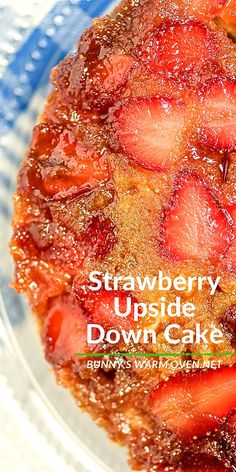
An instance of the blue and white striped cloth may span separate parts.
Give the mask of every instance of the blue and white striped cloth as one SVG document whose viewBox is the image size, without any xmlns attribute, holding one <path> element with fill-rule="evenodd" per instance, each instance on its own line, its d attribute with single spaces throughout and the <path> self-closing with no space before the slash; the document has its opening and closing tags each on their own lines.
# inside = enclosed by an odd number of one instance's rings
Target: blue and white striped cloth
<svg viewBox="0 0 236 472">
<path fill-rule="evenodd" d="M 14 190 L 17 170 L 22 159 L 29 140 L 32 128 L 41 109 L 48 90 L 50 70 L 71 50 L 75 47 L 76 41 L 84 30 L 90 23 L 93 17 L 101 15 L 114 6 L 114 0 L 56 0 L 25 0 L 21 2 L 17 0 L 0 0 L 0 143 L 0 282 L 4 300 L 10 307 L 18 302 L 13 293 L 8 287 L 8 282 L 11 278 L 12 269 L 8 246 L 11 232 L 12 196 Z"/>
</svg>

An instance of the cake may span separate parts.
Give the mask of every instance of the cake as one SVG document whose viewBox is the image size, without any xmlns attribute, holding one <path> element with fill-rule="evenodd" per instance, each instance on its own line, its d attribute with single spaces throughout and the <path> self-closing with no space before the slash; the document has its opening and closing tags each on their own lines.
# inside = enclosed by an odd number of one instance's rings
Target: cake
<svg viewBox="0 0 236 472">
<path fill-rule="evenodd" d="M 15 262 L 15 289 L 26 294 L 36 318 L 47 360 L 54 370 L 58 384 L 69 389 L 81 408 L 89 412 L 97 423 L 105 428 L 113 440 L 128 447 L 131 467 L 149 472 L 168 471 L 236 471 L 236 137 L 236 9 L 235 0 L 125 0 L 108 16 L 95 20 L 79 41 L 77 51 L 67 56 L 52 72 L 52 89 L 32 136 L 31 144 L 19 170 L 17 189 L 14 199 L 13 235 L 11 242 L 11 252 Z M 88 342 L 88 325 L 101 329 L 97 344 Z M 116 299 L 123 314 L 130 300 L 129 316 L 117 316 L 114 309 Z M 182 315 L 168 311 L 168 306 L 176 309 L 181 297 Z M 132 331 L 132 336 L 127 340 L 127 333 Z"/>
</svg>

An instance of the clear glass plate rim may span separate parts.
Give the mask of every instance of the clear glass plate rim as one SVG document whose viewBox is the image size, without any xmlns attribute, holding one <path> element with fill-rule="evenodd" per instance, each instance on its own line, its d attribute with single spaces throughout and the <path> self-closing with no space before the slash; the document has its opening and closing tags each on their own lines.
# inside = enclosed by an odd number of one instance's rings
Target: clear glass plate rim
<svg viewBox="0 0 236 472">
<path fill-rule="evenodd" d="M 2 295 L 0 290 L 0 318 L 2 321 L 3 335 L 3 339 L 5 346 L 16 358 L 19 362 L 33 389 L 37 394 L 46 408 L 53 421 L 55 421 L 60 427 L 60 433 L 64 436 L 66 432 L 68 440 L 72 443 L 71 444 L 75 452 L 78 457 L 78 447 L 80 453 L 82 453 L 84 458 L 80 463 L 90 472 L 111 472 L 111 469 L 104 463 L 72 432 L 70 430 L 63 419 L 59 415 L 46 396 L 33 375 L 18 345 L 6 311 Z"/>
</svg>

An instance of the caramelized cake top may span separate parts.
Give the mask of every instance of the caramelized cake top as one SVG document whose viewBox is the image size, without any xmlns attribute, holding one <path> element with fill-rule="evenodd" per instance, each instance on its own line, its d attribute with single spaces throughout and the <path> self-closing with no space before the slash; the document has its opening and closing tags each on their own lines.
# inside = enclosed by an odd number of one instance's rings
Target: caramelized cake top
<svg viewBox="0 0 236 472">
<path fill-rule="evenodd" d="M 34 129 L 30 147 L 19 173 L 17 191 L 15 197 L 14 231 L 11 248 L 16 265 L 15 287 L 20 292 L 26 292 L 38 318 L 47 358 L 58 370 L 61 381 L 74 390 L 74 375 L 79 377 L 88 396 L 85 402 L 78 391 L 73 392 L 87 408 L 97 412 L 104 423 L 108 417 L 109 403 L 102 414 L 99 406 L 105 397 L 98 379 L 97 407 L 89 406 L 89 390 L 97 374 L 86 374 L 85 361 L 76 359 L 75 352 L 87 352 L 86 327 L 88 322 L 99 322 L 105 329 L 114 328 L 123 329 L 134 328 L 132 317 L 118 319 L 114 315 L 114 297 L 119 295 L 121 306 L 125 308 L 125 295 L 121 280 L 126 276 L 155 277 L 160 271 L 171 278 L 194 278 L 191 290 L 181 290 L 182 301 L 195 305 L 195 318 L 179 317 L 180 342 L 173 346 L 166 342 L 164 332 L 171 319 L 167 315 L 154 319 L 149 316 L 141 317 L 135 328 L 152 328 L 156 333 L 156 343 L 145 344 L 141 338 L 138 345 L 127 345 L 121 340 L 116 349 L 123 352 L 140 352 L 186 354 L 186 346 L 182 339 L 183 330 L 194 329 L 196 321 L 202 330 L 221 329 L 224 335 L 222 344 L 191 341 L 187 346 L 187 352 L 199 354 L 221 352 L 235 352 L 236 277 L 236 47 L 232 39 L 234 32 L 234 1 L 170 0 L 124 1 L 111 15 L 95 20 L 79 41 L 77 52 L 64 59 L 52 73 L 52 89 L 39 123 Z M 233 356 L 221 356 L 222 367 L 216 371 L 184 373 L 167 366 L 137 372 L 133 366 L 129 379 L 134 378 L 134 391 L 138 400 L 148 393 L 148 407 L 144 407 L 146 424 L 152 429 L 153 415 L 185 442 L 187 436 L 202 436 L 220 425 L 222 419 L 236 406 L 234 401 L 236 386 Z M 173 302 L 180 293 L 173 287 L 167 292 L 158 288 L 141 291 L 136 287 L 130 295 L 133 303 L 160 303 L 164 296 L 167 304 Z M 117 289 L 92 293 L 86 289 L 91 271 L 97 271 L 103 276 L 107 272 L 121 279 Z M 213 295 L 209 284 L 203 283 L 201 291 L 197 286 L 197 278 L 211 277 L 220 281 Z M 183 419 L 183 398 L 187 394 L 191 400 L 192 414 Z M 133 393 L 127 394 L 127 412 L 139 407 Z M 114 347 L 102 342 L 96 349 L 102 352 L 114 351 Z M 207 390 L 209 395 L 205 406 L 200 403 Z M 215 390 L 220 398 L 220 408 L 215 403 Z M 112 434 L 119 437 L 113 418 Z M 117 388 L 113 376 L 108 388 Z M 175 398 L 175 408 L 170 407 L 169 398 Z M 126 376 L 120 380 L 119 388 L 127 382 Z M 145 460 L 135 458 L 136 464 L 146 464 Z M 210 465 L 205 470 L 224 470 Z M 160 379 L 169 380 L 157 385 Z"/>
</svg>

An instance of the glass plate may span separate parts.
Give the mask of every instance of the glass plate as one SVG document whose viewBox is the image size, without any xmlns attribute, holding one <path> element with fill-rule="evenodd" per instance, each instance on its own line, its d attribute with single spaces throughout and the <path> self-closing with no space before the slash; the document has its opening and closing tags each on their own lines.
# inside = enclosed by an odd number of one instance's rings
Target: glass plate
<svg viewBox="0 0 236 472">
<path fill-rule="evenodd" d="M 120 472 L 129 471 L 125 450 L 111 442 L 104 431 L 96 426 L 87 414 L 79 410 L 68 392 L 58 387 L 44 358 L 34 319 L 32 317 L 23 297 L 17 297 L 9 286 L 13 269 L 8 247 L 11 231 L 12 195 L 14 191 L 17 169 L 23 157 L 35 121 L 42 108 L 49 84 L 49 73 L 52 67 L 74 48 L 76 40 L 90 23 L 92 17 L 100 15 L 114 5 L 108 0 L 62 0 L 58 2 L 51 0 L 26 1 L 10 0 L 0 1 L 0 184 L 0 282 L 1 286 L 0 305 L 0 378 L 1 400 L 5 394 L 8 407 L 12 409 L 22 431 L 28 435 L 29 448 L 34 447 L 40 461 L 52 466 L 52 470 L 63 471 Z"/>
</svg>

